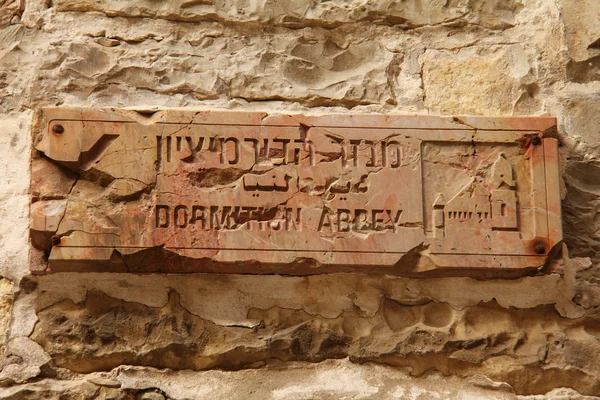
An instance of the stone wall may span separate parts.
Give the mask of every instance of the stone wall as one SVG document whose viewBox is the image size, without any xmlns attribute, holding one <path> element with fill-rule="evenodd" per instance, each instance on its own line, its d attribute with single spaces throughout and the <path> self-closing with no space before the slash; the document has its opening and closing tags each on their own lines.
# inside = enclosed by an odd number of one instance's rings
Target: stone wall
<svg viewBox="0 0 600 400">
<path fill-rule="evenodd" d="M 600 129 L 600 2 L 593 0 L 381 0 L 283 1 L 208 0 L 163 2 L 147 0 L 0 0 L 0 276 L 0 399 L 31 399 L 370 398 L 560 398 L 600 395 Z M 307 113 L 395 113 L 501 115 L 550 115 L 558 117 L 563 179 L 563 214 L 566 258 L 563 272 L 508 280 L 476 280 L 469 278 L 414 279 L 360 274 L 335 274 L 303 277 L 199 274 L 163 275 L 64 273 L 32 277 L 28 272 L 29 161 L 32 124 L 39 109 L 46 106 L 130 107 L 289 111 Z"/>
</svg>

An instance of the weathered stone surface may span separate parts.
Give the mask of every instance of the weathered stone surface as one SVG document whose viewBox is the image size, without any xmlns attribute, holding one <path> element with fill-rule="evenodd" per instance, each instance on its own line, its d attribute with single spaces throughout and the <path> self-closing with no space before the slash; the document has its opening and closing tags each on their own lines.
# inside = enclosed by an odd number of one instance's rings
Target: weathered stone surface
<svg viewBox="0 0 600 400">
<path fill-rule="evenodd" d="M 8 338 L 13 300 L 13 284 L 9 279 L 2 278 L 0 281 L 0 358 L 4 357 L 5 353 L 5 344 Z"/>
<path fill-rule="evenodd" d="M 562 0 L 562 6 L 564 18 L 564 24 L 569 53 L 575 62 L 582 62 L 600 54 L 600 21 L 597 14 L 600 13 L 600 4 L 594 0 Z"/>
<path fill-rule="evenodd" d="M 568 45 L 568 53 L 571 58 L 566 66 L 567 78 L 570 81 L 580 83 L 586 83 L 600 80 L 600 19 L 597 17 L 600 12 L 600 4 L 593 0 L 584 0 L 580 1 L 568 0 L 563 0 L 563 8 L 566 38 Z"/>
<path fill-rule="evenodd" d="M 510 399 L 529 400 L 563 399 L 576 400 L 592 400 L 598 397 L 583 396 L 571 389 L 555 389 L 544 395 L 516 396 L 506 384 L 500 389 L 501 384 L 482 377 L 465 380 L 454 377 L 446 377 L 433 373 L 423 377 L 413 377 L 407 371 L 376 364 L 355 364 L 346 359 L 328 361 L 316 364 L 298 362 L 290 363 L 289 369 L 277 364 L 266 369 L 238 371 L 205 371 L 201 372 L 160 370 L 149 368 L 125 367 L 109 372 L 122 382 L 122 390 L 97 386 L 76 377 L 71 380 L 46 379 L 10 388 L 0 388 L 0 399 L 19 400 L 25 398 L 33 400 L 42 399 L 60 400 L 67 398 L 90 400 L 124 400 L 155 399 L 188 400 L 208 397 L 221 399 L 230 398 L 286 400 L 312 399 L 323 400 L 334 398 L 379 399 L 396 399 L 419 400 L 431 398 L 456 399 L 506 400 Z"/>
<path fill-rule="evenodd" d="M 145 272 L 166 271 L 280 272 L 298 274 L 365 268 L 369 271 L 408 274 L 434 272 L 438 269 L 490 269 L 491 274 L 544 267 L 550 249 L 562 239 L 558 188 L 557 151 L 553 119 L 528 119 L 442 118 L 383 115 L 336 115 L 316 117 L 259 113 L 195 112 L 160 111 L 146 115 L 130 111 L 46 109 L 35 146 L 44 156 L 80 174 L 78 182 L 58 199 L 32 203 L 32 244 L 40 250 L 50 251 L 50 267 L 53 271 L 88 269 L 124 270 Z M 256 269 L 236 265 L 243 258 L 259 263 Z M 34 182 L 44 182 L 39 170 Z"/>
<path fill-rule="evenodd" d="M 66 199 L 66 195 L 70 192 L 76 179 L 77 175 L 72 171 L 55 163 L 49 162 L 49 160 L 44 158 L 34 158 L 31 163 L 32 177 L 30 191 L 34 201 L 42 200 L 46 200 L 50 201 L 55 200 Z"/>
<path fill-rule="evenodd" d="M 295 27 L 310 25 L 319 25 L 331 27 L 350 22 L 366 21 L 381 24 L 399 25 L 404 28 L 412 28 L 435 25 L 457 21 L 475 23 L 491 29 L 502 29 L 513 25 L 515 15 L 522 7 L 520 0 L 508 0 L 489 2 L 478 0 L 455 0 L 447 2 L 409 0 L 400 3 L 390 0 L 379 0 L 367 2 L 338 0 L 325 2 L 317 2 L 302 0 L 288 4 L 284 1 L 271 2 L 262 0 L 251 3 L 235 0 L 216 1 L 208 0 L 189 2 L 181 1 L 159 4 L 149 1 L 121 1 L 107 0 L 99 1 L 77 0 L 59 0 L 55 3 L 58 11 L 99 11 L 111 16 L 159 18 L 180 21 L 192 21 L 213 20 L 244 23 L 267 23 Z"/>
<path fill-rule="evenodd" d="M 27 252 L 22 245 L 24 241 L 26 242 L 28 227 L 20 224 L 23 218 L 27 218 L 30 200 L 27 180 L 29 180 L 28 155 L 30 151 L 30 122 L 31 116 L 28 112 L 23 114 L 0 115 L 0 126 L 2 126 L 2 133 L 0 137 L 0 147 L 6 150 L 0 161 L 0 171 L 2 171 L 2 189 L 0 193 L 0 243 L 0 275 L 9 278 L 14 282 L 27 273 Z"/>
<path fill-rule="evenodd" d="M 571 96 L 563 99 L 567 113 L 565 120 L 565 124 L 569 130 L 569 139 L 573 140 L 576 145 L 586 148 L 586 152 L 589 158 L 596 159 L 600 154 L 600 133 L 596 128 L 600 123 L 600 103 L 576 96 Z M 583 161 L 582 158 L 576 156 L 572 158 L 574 162 Z M 595 174 L 584 173 L 583 177 L 592 176 Z M 592 165 L 592 169 L 595 160 L 590 160 Z M 580 168 L 585 166 L 579 165 Z"/>
<path fill-rule="evenodd" d="M 564 365 L 562 341 L 571 340 L 581 344 L 593 341 L 594 324 L 572 319 L 582 315 L 575 307 L 565 313 L 575 293 L 573 287 L 565 286 L 584 265 L 569 260 L 563 279 L 558 275 L 521 278 L 507 286 L 505 281 L 479 281 L 467 278 L 414 279 L 343 274 L 302 277 L 216 275 L 198 274 L 173 276 L 112 274 L 105 278 L 97 273 L 87 275 L 58 273 L 40 277 L 40 294 L 36 308 L 40 319 L 33 336 L 60 366 L 80 371 L 111 368 L 122 363 L 179 368 L 184 365 L 190 368 L 255 368 L 270 362 L 270 354 L 285 360 L 320 360 L 324 357 L 351 356 L 353 360 L 398 363 L 422 372 L 432 368 L 463 376 L 482 374 L 510 382 L 518 393 L 545 393 L 552 384 L 562 386 L 569 378 L 580 382 L 579 390 L 591 394 L 598 371 Z M 557 351 L 540 362 L 546 344 Z M 549 307 L 534 307 L 541 302 L 555 307 L 563 318 Z M 573 334 L 584 325 L 586 333 Z M 476 306 L 482 299 L 489 304 Z M 66 287 L 64 282 L 79 282 Z"/>
<path fill-rule="evenodd" d="M 138 368 L 126 368 L 120 373 L 119 378 L 125 388 L 140 389 L 150 387 L 161 387 L 166 395 L 174 399 L 197 398 L 203 396 L 213 396 L 217 398 L 234 398 L 238 396 L 250 399 L 296 399 L 309 398 L 314 399 L 345 398 L 412 399 L 433 398 L 458 399 L 468 395 L 480 399 L 510 399 L 513 395 L 479 387 L 456 380 L 451 380 L 443 384 L 438 376 L 433 375 L 425 378 L 414 378 L 403 372 L 381 365 L 366 364 L 362 365 L 353 364 L 346 360 L 332 360 L 317 364 L 292 363 L 293 367 L 288 370 L 283 370 L 275 366 L 264 371 L 264 375 L 252 370 L 244 371 L 245 379 L 255 384 L 247 385 L 238 379 L 238 373 L 222 371 L 211 371 L 198 374 L 190 371 L 177 373 L 146 370 Z M 202 376 L 201 384 L 197 383 L 196 376 Z M 185 384 L 193 381 L 197 384 Z"/>
<path fill-rule="evenodd" d="M 6 389 L 0 389 L 0 399 L 7 400 L 15 400 L 28 399 L 35 400 L 39 399 L 50 400 L 76 399 L 89 400 L 135 400 L 135 394 L 111 388 L 99 387 L 89 382 L 73 380 L 54 380 L 46 379 L 38 382 L 24 385 L 16 386 Z"/>
<path fill-rule="evenodd" d="M 21 336 L 10 339 L 7 344 L 7 356 L 0 372 L 0 386 L 7 386 L 16 383 L 22 383 L 37 377 L 42 373 L 42 369 L 46 368 L 51 359 L 45 351 L 38 344 L 27 337 Z"/>
<path fill-rule="evenodd" d="M 538 111 L 541 105 L 535 98 L 539 89 L 536 83 L 535 71 L 532 67 L 527 50 L 522 46 L 476 47 L 452 51 L 427 50 L 422 58 L 423 66 L 423 84 L 425 104 L 433 111 L 445 114 L 455 112 L 480 115 L 486 113 L 493 115 L 520 114 L 530 114 Z"/>
<path fill-rule="evenodd" d="M 163 94 L 172 106 L 183 106 L 191 100 L 219 98 L 225 91 L 234 97 L 252 100 L 290 100 L 312 105 L 328 105 L 341 104 L 349 107 L 361 104 L 392 104 L 396 102 L 388 84 L 395 74 L 387 69 L 394 58 L 382 38 L 376 36 L 368 40 L 347 42 L 342 33 L 334 34 L 322 29 L 289 35 L 273 32 L 264 37 L 247 37 L 245 33 L 229 29 L 210 34 L 194 32 L 180 32 L 188 38 L 181 41 L 174 38 L 159 39 L 171 45 L 161 49 L 139 37 L 123 37 L 123 31 L 118 28 L 114 33 L 92 34 L 96 39 L 89 38 L 54 47 L 43 54 L 35 82 L 36 87 L 47 92 L 50 97 L 60 96 L 61 91 L 68 92 L 77 97 L 90 96 L 102 99 L 115 95 L 123 97 L 123 104 L 130 105 L 134 97 L 139 104 L 148 104 L 141 92 L 151 89 Z M 57 73 L 61 77 L 60 92 L 53 89 L 56 82 L 46 79 Z M 175 92 L 184 94 L 173 97 L 169 95 Z M 155 33 L 169 36 L 169 31 Z M 177 69 L 170 66 L 171 62 L 178 64 Z M 149 51 L 153 56 L 143 55 Z"/>
<path fill-rule="evenodd" d="M 575 153 L 569 159 L 565 169 L 567 192 L 563 205 L 565 226 L 571 227 L 565 233 L 565 239 L 567 243 L 573 250 L 573 255 L 591 257 L 596 263 L 599 259 L 597 251 L 600 247 L 600 227 L 597 222 L 598 205 L 600 201 L 598 174 L 600 170 L 597 159 L 600 154 L 600 135 L 596 128 L 600 122 L 599 116 L 600 104 L 589 100 L 574 97 L 565 100 L 565 105 L 568 115 L 565 119 L 565 124 L 569 131 L 569 138 L 573 148 L 586 148 L 586 156 Z"/>
<path fill-rule="evenodd" d="M 22 14 L 24 6 L 24 0 L 0 0 L 0 29 L 5 27 L 11 24 L 16 24 L 20 22 L 20 15 Z"/>
<path fill-rule="evenodd" d="M 47 379 L 6 389 L 0 389 L 0 398 L 14 400 L 25 398 L 30 399 L 55 399 L 68 398 L 108 400 L 161 399 L 181 400 L 211 398 L 223 399 L 230 398 L 286 400 L 346 398 L 367 399 L 395 399 L 420 400 L 428 398 L 502 400 L 514 399 L 529 400 L 540 400 L 548 398 L 580 400 L 593 398 L 582 396 L 572 389 L 552 390 L 547 396 L 516 396 L 511 388 L 481 377 L 465 380 L 454 377 L 444 377 L 433 372 L 421 377 L 410 376 L 409 371 L 371 363 L 357 364 L 344 360 L 330 360 L 317 364 L 297 362 L 289 363 L 288 369 L 277 363 L 264 369 L 239 371 L 175 371 L 133 367 L 124 367 L 110 372 L 121 384 L 121 390 L 97 386 L 77 378 L 70 381 Z"/>
<path fill-rule="evenodd" d="M 495 1 L 409 1 L 181 2 L 28 0 L 4 2 L 0 15 L 0 273 L 16 289 L 10 309 L 1 317 L 10 324 L 7 341 L 20 345 L 4 352 L 0 367 L 22 381 L 0 389 L 0 399 L 128 399 L 157 395 L 174 398 L 327 398 L 477 398 L 580 399 L 584 396 L 558 386 L 577 386 L 586 393 L 597 396 L 597 331 L 600 293 L 597 172 L 598 148 L 596 113 L 599 89 L 597 2 L 561 0 Z M 510 115 L 533 114 L 557 116 L 565 238 L 571 254 L 592 258 L 566 261 L 563 273 L 548 273 L 516 279 L 427 278 L 419 279 L 354 274 L 327 274 L 303 277 L 269 275 L 56 273 L 23 278 L 33 266 L 27 262 L 30 199 L 40 193 L 28 192 L 32 115 L 42 108 L 59 106 L 213 109 L 319 115 L 338 113 L 390 113 Z M 352 338 L 349 345 L 330 340 L 322 346 L 324 355 L 368 349 L 370 331 L 380 343 L 392 346 L 388 336 L 397 337 L 402 353 L 412 344 L 419 352 L 395 358 L 429 371 L 419 378 L 384 364 L 385 356 L 372 356 L 373 363 L 356 364 L 354 358 L 316 363 L 266 361 L 237 371 L 175 371 L 119 365 L 114 370 L 81 374 L 56 366 L 41 346 L 26 340 L 34 330 L 41 343 L 57 329 L 71 343 L 90 348 L 85 357 L 102 352 L 96 342 L 89 344 L 48 323 L 48 315 L 64 312 L 74 330 L 91 323 L 85 319 L 97 314 L 86 297 L 97 300 L 103 293 L 111 310 L 123 319 L 158 322 L 168 342 L 188 345 L 166 321 L 170 294 L 180 296 L 174 319 L 199 318 L 219 332 L 244 330 L 242 345 L 254 356 L 269 346 L 251 331 L 255 329 L 287 346 L 298 332 L 294 320 L 316 335 L 310 357 L 317 357 L 323 339 L 339 334 Z M 149 338 L 107 347 L 107 353 L 116 354 L 120 345 L 136 360 L 144 359 L 143 348 L 154 348 L 155 360 L 167 359 L 173 353 L 154 332 Z M 70 190 L 75 177 L 43 185 L 44 201 L 64 200 L 56 193 Z M 47 159 L 33 159 L 31 170 L 45 171 L 48 179 L 66 172 Z M 449 325 L 434 328 L 432 308 L 453 318 Z M 125 192 L 139 189 L 131 181 L 109 194 L 118 204 Z M 63 363 L 68 349 L 51 343 L 46 346 Z M 44 250 L 31 255 L 41 271 L 47 268 Z M 210 355 L 215 360 L 220 349 L 233 358 L 228 342 Z M 483 375 L 507 377 L 514 387 Z M 211 347 L 219 340 L 209 335 Z"/>
<path fill-rule="evenodd" d="M 284 99 L 298 97 L 305 99 L 311 104 L 321 99 L 338 99 L 338 103 L 350 105 L 377 103 L 396 103 L 388 85 L 390 77 L 384 67 L 392 62 L 393 55 L 382 47 L 380 43 L 369 41 L 358 43 L 343 44 L 338 40 L 312 38 L 308 37 L 291 44 L 290 53 L 293 57 L 273 52 L 264 53 L 257 67 L 258 74 L 236 76 L 231 82 L 230 92 L 233 97 L 264 99 Z"/>
<path fill-rule="evenodd" d="M 333 318 L 277 307 L 266 309 L 252 308 L 247 317 L 260 322 L 253 330 L 241 326 L 223 327 L 195 316 L 181 307 L 179 294 L 172 292 L 166 305 L 160 308 L 152 308 L 112 298 L 100 293 L 89 293 L 82 304 L 64 301 L 38 311 L 40 320 L 32 337 L 50 354 L 56 365 L 81 373 L 111 369 L 123 364 L 175 369 L 206 369 L 215 368 L 236 369 L 261 366 L 275 358 L 282 361 L 298 360 L 315 362 L 330 358 L 350 357 L 357 362 L 374 361 L 411 368 L 415 375 L 419 376 L 434 366 L 443 373 L 466 376 L 483 374 L 495 380 L 507 382 L 520 393 L 543 394 L 556 386 L 571 386 L 583 393 L 597 393 L 599 386 L 600 366 L 586 354 L 599 352 L 594 326 L 562 319 L 552 309 L 545 307 L 527 310 L 505 310 L 494 304 L 481 305 L 460 311 L 442 303 L 428 302 L 416 305 L 408 305 L 386 298 L 382 300 L 377 311 L 369 317 L 356 309 L 348 310 Z M 575 375 L 578 381 L 570 382 Z M 563 371 L 568 366 L 570 373 Z"/>
</svg>

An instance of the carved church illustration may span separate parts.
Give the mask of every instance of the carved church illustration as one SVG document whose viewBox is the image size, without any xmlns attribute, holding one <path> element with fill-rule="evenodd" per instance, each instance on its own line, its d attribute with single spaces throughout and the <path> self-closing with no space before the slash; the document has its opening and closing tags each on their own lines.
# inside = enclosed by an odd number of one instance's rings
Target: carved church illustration
<svg viewBox="0 0 600 400">
<path fill-rule="evenodd" d="M 475 177 L 456 194 L 453 198 L 446 202 L 442 194 L 438 194 L 433 205 L 433 232 L 435 238 L 454 237 L 461 231 L 463 237 L 465 231 L 470 229 L 500 231 L 518 231 L 516 187 L 512 167 L 501 152 L 492 167 L 490 176 L 485 180 L 480 177 Z"/>
</svg>

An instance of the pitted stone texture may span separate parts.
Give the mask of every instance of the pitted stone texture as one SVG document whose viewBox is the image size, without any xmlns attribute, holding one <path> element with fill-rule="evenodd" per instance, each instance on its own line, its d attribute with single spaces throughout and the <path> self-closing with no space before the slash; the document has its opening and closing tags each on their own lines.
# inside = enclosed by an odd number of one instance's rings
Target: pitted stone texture
<svg viewBox="0 0 600 400">
<path fill-rule="evenodd" d="M 154 91 L 159 94 L 180 93 L 180 98 L 174 97 L 169 102 L 175 105 L 182 105 L 192 99 L 214 99 L 224 95 L 251 100 L 295 100 L 310 105 L 347 105 L 396 103 L 387 82 L 395 77 L 386 70 L 394 55 L 386 49 L 381 38 L 356 41 L 321 30 L 303 35 L 292 32 L 270 33 L 260 36 L 247 36 L 242 32 L 221 28 L 213 34 L 194 35 L 184 42 L 173 37 L 160 38 L 160 47 L 156 42 L 139 39 L 121 41 L 114 39 L 97 41 L 91 38 L 70 42 L 48 49 L 41 62 L 36 92 L 57 84 L 44 78 L 58 73 L 61 78 L 60 91 L 70 92 L 75 96 L 90 95 L 99 99 L 124 95 L 124 91 Z M 52 97 L 62 95 L 49 89 Z"/>
<path fill-rule="evenodd" d="M 356 0 L 348 1 L 339 0 L 324 2 L 317 2 L 305 0 L 296 1 L 290 4 L 284 1 L 271 2 L 260 0 L 252 3 L 236 0 L 227 0 L 221 1 L 203 0 L 195 2 L 180 1 L 159 5 L 150 1 L 121 1 L 107 0 L 99 1 L 77 0 L 59 0 L 54 3 L 59 11 L 98 11 L 110 16 L 159 18 L 180 21 L 194 21 L 211 20 L 231 22 L 273 24 L 294 27 L 317 25 L 331 27 L 350 22 L 367 22 L 398 25 L 404 28 L 412 28 L 436 25 L 458 21 L 476 24 L 492 29 L 504 29 L 513 25 L 515 16 L 522 7 L 522 0 L 506 0 L 490 2 L 478 0 L 453 0 L 448 2 L 409 0 L 400 3 L 390 0 L 380 0 L 365 2 Z"/>
<path fill-rule="evenodd" d="M 56 274 L 40 277 L 40 295 L 36 307 L 40 320 L 32 337 L 44 347 L 57 365 L 82 372 L 115 367 L 123 363 L 178 368 L 253 368 L 262 366 L 274 355 L 283 360 L 317 360 L 350 356 L 356 360 L 381 362 L 409 366 L 419 373 L 434 368 L 449 374 L 464 375 L 482 374 L 510 382 L 519 393 L 543 393 L 557 386 L 572 385 L 568 380 L 579 382 L 579 390 L 588 393 L 595 388 L 598 371 L 581 355 L 576 346 L 594 347 L 594 325 L 571 318 L 581 316 L 582 308 L 573 307 L 574 288 L 565 285 L 573 280 L 574 271 L 588 266 L 581 259 L 568 263 L 565 278 L 556 275 L 526 278 L 507 282 L 452 278 L 418 280 L 345 274 L 304 277 L 209 275 L 160 276 L 135 276 L 116 274 L 103 278 L 103 274 Z M 573 341 L 568 365 L 563 344 L 567 340 Z M 550 307 L 535 307 L 539 303 L 551 304 L 568 318 L 562 318 Z M 64 282 L 76 280 L 78 284 L 65 287 Z M 495 298 L 504 308 L 494 305 Z M 482 300 L 490 303 L 476 306 Z"/>
<path fill-rule="evenodd" d="M 507 382 L 519 393 L 542 394 L 556 387 L 570 386 L 583 393 L 592 394 L 600 390 L 600 366 L 587 356 L 600 351 L 595 326 L 560 318 L 552 308 L 543 307 L 527 310 L 505 310 L 492 303 L 458 311 L 443 303 L 428 302 L 418 305 L 406 305 L 385 297 L 374 315 L 368 316 L 354 308 L 332 319 L 299 311 L 277 307 L 267 309 L 251 308 L 247 317 L 261 322 L 253 329 L 240 326 L 220 326 L 195 316 L 180 306 L 179 294 L 172 292 L 165 307 L 152 308 L 111 298 L 103 294 L 91 292 L 80 305 L 64 300 L 38 312 L 40 320 L 32 337 L 50 354 L 55 365 L 80 373 L 112 369 L 124 364 L 160 368 L 201 370 L 214 368 L 227 369 L 255 368 L 269 364 L 270 360 L 318 362 L 330 358 L 350 357 L 357 362 L 373 361 L 410 368 L 417 377 L 434 367 L 446 375 L 468 376 L 482 374 L 494 380 Z"/>
<path fill-rule="evenodd" d="M 387 1 L 374 3 L 320 2 L 310 3 L 317 8 L 340 7 L 340 13 L 320 12 L 289 26 L 302 29 L 274 28 L 271 16 L 263 21 L 269 29 L 255 29 L 258 22 L 221 24 L 210 22 L 178 23 L 173 9 L 183 8 L 185 14 L 197 7 L 203 9 L 211 4 L 176 2 L 166 4 L 119 2 L 57 2 L 51 7 L 41 1 L 29 2 L 24 15 L 25 26 L 37 29 L 20 29 L 27 37 L 25 42 L 3 31 L 8 43 L 47 43 L 36 51 L 24 44 L 22 48 L 9 46 L 4 60 L 11 65 L 19 63 L 19 75 L 11 67 L 5 70 L 10 90 L 0 89 L 4 97 L 0 109 L 31 108 L 52 104 L 80 104 L 113 106 L 149 105 L 179 106 L 200 105 L 202 101 L 214 100 L 226 107 L 233 107 L 239 101 L 229 104 L 230 99 L 241 96 L 248 101 L 280 100 L 300 103 L 305 106 L 331 106 L 352 107 L 370 105 L 387 108 L 397 105 L 406 110 L 423 110 L 420 69 L 415 61 L 426 49 L 466 48 L 483 39 L 487 46 L 504 45 L 515 37 L 521 42 L 554 43 L 556 34 L 547 30 L 557 25 L 557 16 L 551 3 L 526 8 L 520 0 L 493 1 L 461 0 L 443 4 L 437 1 L 396 3 Z M 352 20 L 364 7 L 366 15 L 382 15 L 381 24 L 373 24 L 370 16 L 358 23 L 339 23 L 331 30 L 309 20 L 322 21 L 339 16 Z M 220 1 L 226 19 L 242 17 L 252 6 Z M 406 16 L 424 20 L 419 32 L 399 30 L 394 24 Z M 129 15 L 133 18 L 116 18 L 89 11 L 105 7 L 111 10 L 108 14 Z M 538 63 L 545 70 L 557 60 L 544 53 Z M 255 7 L 267 9 L 267 13 L 279 8 L 280 4 L 258 2 Z M 169 18 L 139 18 L 162 13 L 170 14 Z M 535 87 L 528 90 L 533 97 L 539 97 Z M 63 6 L 81 12 L 59 11 Z M 275 107 L 298 107 L 294 104 L 279 104 Z M 19 89 L 13 82 L 23 82 L 23 91 Z M 513 30 L 495 31 L 515 25 Z M 385 21 L 385 15 L 391 15 L 392 21 Z M 528 21 L 536 20 L 533 30 Z M 294 7 L 294 11 L 302 11 L 304 7 Z M 287 68 L 277 68 L 280 61 Z M 84 61 L 95 58 L 95 64 Z M 439 19 L 440 14 L 451 16 Z M 251 90 L 243 87 L 251 84 Z"/>
</svg>

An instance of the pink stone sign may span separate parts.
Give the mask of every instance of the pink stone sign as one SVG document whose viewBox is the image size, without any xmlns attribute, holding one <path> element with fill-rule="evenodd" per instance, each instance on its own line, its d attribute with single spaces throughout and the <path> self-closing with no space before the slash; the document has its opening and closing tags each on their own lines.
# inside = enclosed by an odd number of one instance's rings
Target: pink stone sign
<svg viewBox="0 0 600 400">
<path fill-rule="evenodd" d="M 554 117 L 491 118 L 353 114 L 308 116 L 249 112 L 158 110 L 44 109 L 37 125 L 32 171 L 32 270 L 37 273 L 55 271 L 204 272 L 306 274 L 353 271 L 423 276 L 447 275 L 512 276 L 544 270 L 556 257 L 558 243 L 562 240 L 557 145 Z"/>
</svg>

